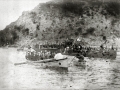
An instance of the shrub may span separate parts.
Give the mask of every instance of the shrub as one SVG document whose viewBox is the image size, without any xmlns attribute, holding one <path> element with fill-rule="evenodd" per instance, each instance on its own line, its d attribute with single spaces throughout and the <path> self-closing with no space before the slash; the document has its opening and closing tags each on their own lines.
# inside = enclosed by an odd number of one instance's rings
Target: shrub
<svg viewBox="0 0 120 90">
<path fill-rule="evenodd" d="M 87 35 L 88 34 L 93 35 L 93 34 L 95 30 L 96 29 L 92 27 L 86 30 Z"/>
<path fill-rule="evenodd" d="M 77 32 L 75 32 L 75 36 L 78 36 L 80 34 Z"/>
<path fill-rule="evenodd" d="M 120 15 L 120 3 L 116 1 L 117 2 L 112 2 L 114 1 L 107 3 L 106 7 L 105 8 L 108 13 L 109 14 L 113 16 L 117 16 Z"/>
<path fill-rule="evenodd" d="M 74 2 L 76 3 L 71 2 L 67 1 L 69 2 L 65 2 L 61 4 L 61 8 L 62 8 L 64 14 L 67 14 L 68 12 L 78 15 L 82 15 L 84 11 L 83 8 L 84 3 L 80 2 Z"/>
<path fill-rule="evenodd" d="M 80 33 L 82 33 L 82 28 L 81 27 L 76 30 Z"/>
<path fill-rule="evenodd" d="M 103 40 L 106 40 L 106 36 L 103 36 Z"/>
</svg>

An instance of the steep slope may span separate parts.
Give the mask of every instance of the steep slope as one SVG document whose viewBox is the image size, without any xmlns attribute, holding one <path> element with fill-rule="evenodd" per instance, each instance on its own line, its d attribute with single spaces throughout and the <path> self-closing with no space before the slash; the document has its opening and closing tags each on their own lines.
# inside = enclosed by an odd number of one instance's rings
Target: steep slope
<svg viewBox="0 0 120 90">
<path fill-rule="evenodd" d="M 93 1 L 87 0 L 81 1 L 77 0 L 73 2 L 72 1 L 74 0 L 63 0 L 59 1 L 54 1 L 43 4 L 40 4 L 31 11 L 29 12 L 23 12 L 22 16 L 19 17 L 18 20 L 17 20 L 6 27 L 4 31 L 9 32 L 11 34 L 11 32 L 16 32 L 11 35 L 12 42 L 13 43 L 10 43 L 9 40 L 4 40 L 5 44 L 8 43 L 13 44 L 14 43 L 16 42 L 20 44 L 21 41 L 23 45 L 28 43 L 29 44 L 35 41 L 37 42 L 43 40 L 51 40 L 60 39 L 60 40 L 68 38 L 78 38 L 83 39 L 88 42 L 88 43 L 93 45 L 95 44 L 99 44 L 103 43 L 106 39 L 112 39 L 118 37 L 120 37 L 120 29 L 119 31 L 120 25 L 120 20 L 118 19 L 120 15 L 120 8 L 119 6 L 120 4 L 116 2 L 109 2 Z M 13 39 L 14 34 L 16 35 L 17 36 Z M 7 36 L 9 35 L 6 35 L 7 39 L 8 37 Z M 115 7 L 115 8 L 112 7 L 116 6 Z"/>
</svg>

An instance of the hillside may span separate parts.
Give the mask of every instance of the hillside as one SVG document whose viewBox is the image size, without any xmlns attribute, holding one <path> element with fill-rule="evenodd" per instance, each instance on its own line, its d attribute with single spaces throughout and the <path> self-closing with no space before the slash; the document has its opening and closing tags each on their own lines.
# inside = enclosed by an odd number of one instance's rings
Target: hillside
<svg viewBox="0 0 120 90">
<path fill-rule="evenodd" d="M 119 18 L 120 14 L 120 3 L 116 1 L 112 2 L 104 2 L 104 3 L 99 0 L 97 2 L 93 0 L 83 0 L 85 1 L 75 0 L 73 3 L 73 0 L 60 0 L 58 1 L 53 1 L 46 3 L 40 4 L 37 6 L 31 11 L 23 12 L 21 16 L 14 22 L 7 26 L 4 30 L 0 31 L 0 42 L 1 46 L 4 46 L 8 44 L 18 44 L 22 46 L 24 45 L 33 44 L 33 43 L 45 40 L 50 40 L 52 41 L 53 39 L 57 41 L 57 39 L 62 40 L 66 39 L 67 38 L 79 38 L 83 40 L 84 38 L 84 41 L 91 45 L 100 44 L 104 42 L 106 40 L 113 42 L 114 38 L 120 37 L 120 22 Z"/>
</svg>

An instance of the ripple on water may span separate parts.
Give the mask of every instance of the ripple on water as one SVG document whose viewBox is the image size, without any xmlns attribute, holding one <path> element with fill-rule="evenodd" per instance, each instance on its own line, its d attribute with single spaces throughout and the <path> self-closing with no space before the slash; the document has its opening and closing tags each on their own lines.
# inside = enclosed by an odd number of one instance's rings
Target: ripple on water
<svg viewBox="0 0 120 90">
<path fill-rule="evenodd" d="M 50 67 L 52 68 L 41 68 L 38 66 L 26 64 L 22 65 L 18 65 L 14 66 L 14 63 L 18 62 L 22 62 L 25 61 L 24 54 L 23 52 L 17 52 L 16 49 L 10 49 L 6 50 L 6 49 L 3 50 L 4 49 L 0 50 L 3 54 L 0 55 L 1 60 L 0 63 L 0 88 L 7 89 L 67 89 L 92 90 L 118 90 L 116 89 L 120 90 L 120 67 L 118 61 L 119 60 L 110 61 L 112 60 L 94 59 L 87 59 L 85 65 L 81 66 L 75 67 L 74 68 L 75 71 L 68 71 L 68 69 L 64 68 Z"/>
</svg>

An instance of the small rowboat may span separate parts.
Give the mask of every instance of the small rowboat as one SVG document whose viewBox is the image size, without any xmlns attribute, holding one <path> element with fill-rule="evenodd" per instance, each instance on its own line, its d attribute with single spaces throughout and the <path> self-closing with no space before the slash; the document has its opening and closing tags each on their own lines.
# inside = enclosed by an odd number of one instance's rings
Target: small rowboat
<svg viewBox="0 0 120 90">
<path fill-rule="evenodd" d="M 35 61 L 33 61 L 27 60 L 28 65 L 29 64 L 31 64 L 43 67 L 62 67 L 67 68 L 72 66 L 74 61 L 77 61 L 75 56 L 66 56 L 65 58 L 61 59 L 53 59 L 55 58 L 41 60 Z"/>
<path fill-rule="evenodd" d="M 27 62 L 38 63 L 43 63 L 54 62 L 63 60 L 67 59 L 67 57 L 62 59 L 57 59 L 57 60 L 53 58 L 49 59 L 40 60 L 36 61 L 32 61 L 28 60 Z"/>
<path fill-rule="evenodd" d="M 59 59 L 57 60 L 53 58 L 49 59 L 45 59 L 43 60 L 33 61 L 27 60 L 28 65 L 29 64 L 33 64 L 41 67 L 55 67 L 53 66 L 58 67 L 66 67 L 67 68 L 68 67 L 68 63 L 69 59 L 67 58 Z"/>
</svg>

